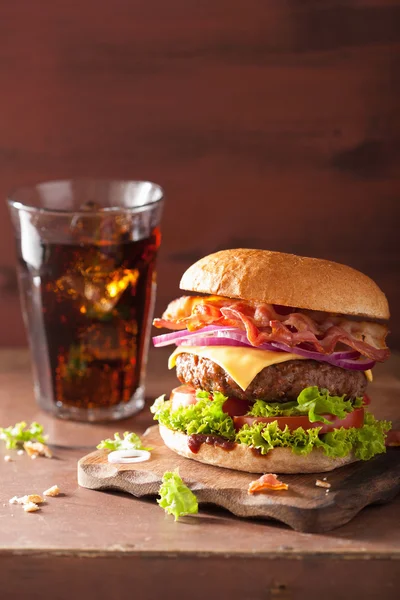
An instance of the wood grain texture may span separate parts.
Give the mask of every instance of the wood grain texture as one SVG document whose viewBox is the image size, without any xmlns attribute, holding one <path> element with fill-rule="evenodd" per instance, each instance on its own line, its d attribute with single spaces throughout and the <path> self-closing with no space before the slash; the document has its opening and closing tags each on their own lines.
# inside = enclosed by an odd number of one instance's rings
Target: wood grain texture
<svg viewBox="0 0 400 600">
<path fill-rule="evenodd" d="M 262 556 L 255 550 L 254 555 L 248 560 L 238 557 L 208 555 L 186 556 L 184 560 L 171 553 L 165 556 L 131 553 L 122 554 L 114 559 L 94 553 L 78 556 L 59 556 L 40 553 L 34 553 L 19 558 L 0 555 L 0 580 L 5 582 L 4 590 L 12 600 L 25 597 L 28 580 L 33 589 L 29 594 L 30 600 L 52 600 L 57 589 L 57 600 L 68 600 L 72 597 L 92 599 L 94 589 L 97 600 L 106 600 L 123 597 L 127 589 L 140 589 L 141 600 L 150 600 L 165 596 L 167 590 L 170 597 L 183 598 L 190 594 L 191 600 L 203 600 L 205 585 L 210 598 L 229 598 L 233 600 L 318 600 L 323 589 L 324 600 L 335 600 L 339 598 L 349 598 L 371 600 L 384 596 L 385 600 L 397 600 L 400 581 L 397 561 L 386 559 L 367 562 L 361 559 L 346 560 L 342 558 L 308 557 L 303 560 L 298 560 L 288 557 L 270 558 Z"/>
<path fill-rule="evenodd" d="M 240 517 L 271 518 L 284 523 L 300 532 L 320 532 L 329 531 L 347 523 L 366 506 L 373 503 L 381 503 L 392 499 L 400 490 L 400 453 L 398 449 L 389 449 L 387 453 L 367 462 L 361 462 L 346 466 L 327 474 L 283 475 L 279 478 L 289 485 L 289 490 L 249 495 L 247 491 L 249 484 L 258 476 L 203 464 L 177 455 L 164 445 L 158 431 L 158 426 L 153 426 L 143 434 L 143 444 L 153 448 L 149 461 L 133 464 L 110 464 L 107 460 L 108 451 L 97 451 L 83 457 L 78 463 L 78 483 L 83 487 L 98 490 L 115 490 L 132 494 L 137 497 L 157 495 L 164 472 L 178 468 L 180 476 L 195 494 L 199 503 L 217 505 Z M 325 475 L 331 485 L 329 492 L 315 485 L 316 479 L 322 479 Z"/>
<path fill-rule="evenodd" d="M 167 194 L 163 246 L 160 257 L 157 312 L 176 295 L 180 276 L 190 263 L 207 253 L 229 247 L 258 247 L 326 258 L 349 264 L 373 277 L 387 294 L 392 308 L 392 345 L 400 347 L 400 292 L 397 274 L 400 251 L 397 232 L 400 221 L 400 119 L 399 115 L 400 7 L 399 0 L 337 0 L 300 2 L 273 0 L 170 0 L 119 0 L 100 2 L 86 0 L 76 3 L 19 0 L 0 5 L 0 194 L 21 183 L 65 176 L 96 175 L 153 179 L 165 187 Z M 2 273 L 14 264 L 13 241 L 5 206 L 0 204 L 0 312 L 3 316 L 0 344 L 20 344 L 24 339 L 15 282 Z"/>
</svg>

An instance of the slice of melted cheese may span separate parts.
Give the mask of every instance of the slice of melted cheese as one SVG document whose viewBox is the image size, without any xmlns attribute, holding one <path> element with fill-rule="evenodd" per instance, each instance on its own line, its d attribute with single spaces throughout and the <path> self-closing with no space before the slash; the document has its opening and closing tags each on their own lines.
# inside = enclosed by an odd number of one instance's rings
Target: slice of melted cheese
<svg viewBox="0 0 400 600">
<path fill-rule="evenodd" d="M 261 350 L 254 348 L 250 348 L 230 346 L 179 346 L 172 354 L 169 359 L 168 368 L 171 369 L 176 366 L 176 357 L 183 353 L 196 355 L 211 360 L 225 370 L 241 389 L 245 390 L 260 371 L 269 366 L 293 360 L 305 360 L 306 358 L 292 353 Z M 364 371 L 368 381 L 372 381 L 372 375 L 371 371 Z"/>
</svg>

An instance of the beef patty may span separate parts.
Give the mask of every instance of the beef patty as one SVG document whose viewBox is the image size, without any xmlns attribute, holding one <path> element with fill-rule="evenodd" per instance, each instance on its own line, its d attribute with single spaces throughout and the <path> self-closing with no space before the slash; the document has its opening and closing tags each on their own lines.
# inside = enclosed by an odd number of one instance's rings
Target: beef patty
<svg viewBox="0 0 400 600">
<path fill-rule="evenodd" d="M 224 369 L 209 359 L 190 354 L 181 353 L 176 358 L 176 369 L 177 377 L 181 382 L 209 392 L 217 391 L 227 396 L 231 396 L 252 401 L 258 399 L 270 402 L 282 402 L 295 400 L 303 389 L 309 386 L 315 386 L 328 389 L 331 395 L 345 395 L 350 398 L 363 395 L 367 385 L 367 380 L 363 371 L 351 371 L 313 360 L 292 360 L 264 368 L 253 380 L 244 392 Z"/>
</svg>

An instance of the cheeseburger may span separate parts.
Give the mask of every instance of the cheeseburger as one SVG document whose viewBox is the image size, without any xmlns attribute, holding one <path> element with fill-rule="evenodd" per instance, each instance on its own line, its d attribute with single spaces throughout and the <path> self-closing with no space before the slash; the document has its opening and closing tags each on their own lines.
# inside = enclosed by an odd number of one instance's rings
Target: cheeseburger
<svg viewBox="0 0 400 600">
<path fill-rule="evenodd" d="M 165 444 L 180 455 L 205 463 L 248 472 L 307 473 L 328 471 L 358 460 L 368 460 L 385 450 L 385 437 L 391 423 L 376 420 L 369 410 L 366 389 L 375 363 L 385 361 L 390 354 L 385 342 L 389 312 L 386 296 L 369 277 L 349 267 L 334 262 L 263 250 L 236 249 L 217 252 L 198 261 L 185 272 L 180 283 L 181 289 L 203 295 L 184 296 L 170 303 L 161 319 L 154 319 L 155 327 L 169 329 L 173 331 L 153 338 L 154 346 L 176 345 L 169 359 L 169 368 L 175 367 L 181 385 L 173 390 L 168 401 L 164 396 L 157 399 L 152 408 Z"/>
</svg>

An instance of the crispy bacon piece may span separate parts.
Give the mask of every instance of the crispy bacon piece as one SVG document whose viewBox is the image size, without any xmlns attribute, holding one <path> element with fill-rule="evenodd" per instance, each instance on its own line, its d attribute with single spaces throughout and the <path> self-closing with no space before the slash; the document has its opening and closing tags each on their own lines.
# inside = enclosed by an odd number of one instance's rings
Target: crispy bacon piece
<svg viewBox="0 0 400 600">
<path fill-rule="evenodd" d="M 203 297 L 195 296 L 183 296 L 170 302 L 163 314 L 161 318 L 157 318 L 153 320 L 153 325 L 158 328 L 166 328 L 174 330 L 178 330 L 189 329 L 190 331 L 198 329 L 210 324 L 217 324 L 221 316 L 218 308 L 225 303 L 231 303 L 234 301 L 214 296 Z"/>
<path fill-rule="evenodd" d="M 209 325 L 233 326 L 246 331 L 247 338 L 252 345 L 257 347 L 267 342 L 280 342 L 292 347 L 306 343 L 313 349 L 324 354 L 332 354 L 338 344 L 344 344 L 372 360 L 383 362 L 390 355 L 385 343 L 388 328 L 382 324 L 352 319 L 321 312 L 294 309 L 288 314 L 283 311 L 277 311 L 273 305 L 248 302 L 215 296 L 203 297 L 192 297 L 184 296 L 170 303 L 161 319 L 155 319 L 153 323 L 157 328 L 165 327 L 170 329 L 195 331 Z"/>
<path fill-rule="evenodd" d="M 153 320 L 153 325 L 158 328 L 166 328 L 176 330 L 181 330 L 186 328 L 186 325 L 182 325 L 181 322 L 191 316 L 194 308 L 198 302 L 205 299 L 201 297 L 191 296 L 183 296 L 174 300 L 169 303 L 161 318 L 157 318 Z"/>
<path fill-rule="evenodd" d="M 276 474 L 264 474 L 258 479 L 250 483 L 248 489 L 248 493 L 251 494 L 272 490 L 287 490 L 289 486 L 285 483 L 279 481 Z"/>
<path fill-rule="evenodd" d="M 397 430 L 391 429 L 387 434 L 385 442 L 386 447 L 400 447 L 400 430 Z"/>
</svg>

